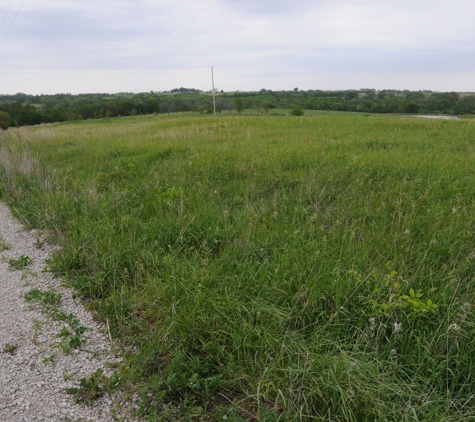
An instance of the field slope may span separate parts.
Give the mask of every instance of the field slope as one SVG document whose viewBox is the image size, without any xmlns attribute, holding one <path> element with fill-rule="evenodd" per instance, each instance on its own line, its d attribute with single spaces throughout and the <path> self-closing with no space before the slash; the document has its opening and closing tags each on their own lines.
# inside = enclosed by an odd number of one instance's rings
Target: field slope
<svg viewBox="0 0 475 422">
<path fill-rule="evenodd" d="M 449 421 L 475 420 L 475 288 L 475 122 L 365 116 L 279 117 L 248 117 L 162 116 L 103 120 L 9 130 L 0 134 L 0 197 L 29 225 L 48 230 L 62 243 L 63 250 L 50 265 L 53 271 L 66 277 L 124 345 L 125 363 L 113 384 L 139 394 L 141 412 L 152 420 L 329 420 L 373 421 L 388 420 Z"/>
</svg>

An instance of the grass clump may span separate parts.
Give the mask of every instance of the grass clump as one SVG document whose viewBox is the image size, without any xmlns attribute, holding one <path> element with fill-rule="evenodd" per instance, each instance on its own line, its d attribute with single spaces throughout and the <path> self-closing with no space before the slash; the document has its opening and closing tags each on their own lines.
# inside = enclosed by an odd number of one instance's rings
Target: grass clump
<svg viewBox="0 0 475 422">
<path fill-rule="evenodd" d="M 106 393 L 107 389 L 108 379 L 103 375 L 103 371 L 99 369 L 90 376 L 81 378 L 79 382 L 79 387 L 70 388 L 66 388 L 66 392 L 72 395 L 74 399 L 77 403 L 92 405 L 96 400 L 100 398 Z"/>
<path fill-rule="evenodd" d="M 14 355 L 16 352 L 18 348 L 18 345 L 12 345 L 9 344 L 5 345 L 2 351 L 2 352 L 7 354 Z"/>
<path fill-rule="evenodd" d="M 9 262 L 9 268 L 12 270 L 22 270 L 32 263 L 32 259 L 28 256 L 23 254 L 20 258 L 16 259 L 9 259 L 8 264 Z"/>
<path fill-rule="evenodd" d="M 475 264 L 475 184 L 473 161 L 473 121 L 434 121 L 391 117 L 322 115 L 318 117 L 162 117 L 33 128 L 1 140 L 11 155 L 38 157 L 33 172 L 3 172 L 0 194 L 35 226 L 58 234 L 64 248 L 49 265 L 56 274 L 65 276 L 104 321 L 109 321 L 111 334 L 120 338 L 128 351 L 119 381 L 140 397 L 140 411 L 150 419 L 175 420 L 223 419 L 238 420 L 466 420 L 475 417 L 472 394 L 475 388 L 473 342 L 475 331 L 475 291 L 473 287 Z"/>
<path fill-rule="evenodd" d="M 61 349 L 64 354 L 70 353 L 72 349 L 78 348 L 86 343 L 86 340 L 81 336 L 87 331 L 87 327 L 81 326 L 79 320 L 71 314 L 66 316 L 63 312 L 64 317 L 60 317 L 56 314 L 56 320 L 67 322 L 67 326 L 62 328 L 62 330 L 55 336 L 61 339 L 58 345 Z"/>
<path fill-rule="evenodd" d="M 55 353 L 51 355 L 42 359 L 42 362 L 46 364 L 56 365 L 57 357 L 59 356 Z"/>
<path fill-rule="evenodd" d="M 0 235 L 0 252 L 2 252 L 9 249 L 10 247 L 10 246 Z"/>
<path fill-rule="evenodd" d="M 26 293 L 24 297 L 29 302 L 34 301 L 42 303 L 44 305 L 58 305 L 61 301 L 61 294 L 57 293 L 52 290 L 42 291 L 39 289 L 35 288 Z"/>
<path fill-rule="evenodd" d="M 65 325 L 56 336 L 60 340 L 56 345 L 66 354 L 70 353 L 72 349 L 78 348 L 86 343 L 86 341 L 83 336 L 87 329 L 86 327 L 82 326 L 79 319 L 72 313 L 67 314 L 61 310 L 58 306 L 61 302 L 61 294 L 57 293 L 53 290 L 42 291 L 42 290 L 35 288 L 26 293 L 24 297 L 26 301 L 39 303 L 42 307 L 42 311 L 49 316 L 52 320 L 65 323 Z M 38 329 L 41 328 L 37 323 Z"/>
</svg>

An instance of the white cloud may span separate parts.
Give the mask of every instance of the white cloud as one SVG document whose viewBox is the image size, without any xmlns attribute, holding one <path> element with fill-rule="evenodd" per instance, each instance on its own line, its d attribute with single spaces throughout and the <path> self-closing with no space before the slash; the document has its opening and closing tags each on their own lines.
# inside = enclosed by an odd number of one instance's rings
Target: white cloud
<svg viewBox="0 0 475 422">
<path fill-rule="evenodd" d="M 456 83 L 460 90 L 474 90 L 474 80 L 469 75 L 475 64 L 475 27 L 472 22 L 475 11 L 475 3 L 465 0 L 442 1 L 412 0 L 333 0 L 203 0 L 199 2 L 188 0 L 165 1 L 161 0 L 117 1 L 27 0 L 0 49 L 3 76 L 0 81 L 0 92 L 35 92 L 29 81 L 39 78 L 43 81 L 41 89 L 51 92 L 65 91 L 74 92 L 90 91 L 100 85 L 101 76 L 92 82 L 90 75 L 110 75 L 100 91 L 143 90 L 166 90 L 180 85 L 208 89 L 208 82 L 197 76 L 214 64 L 223 89 L 291 88 L 299 84 L 294 79 L 301 80 L 300 88 L 357 88 L 375 80 L 380 88 L 389 87 L 392 83 L 414 85 L 414 81 L 432 83 L 427 89 L 450 90 L 450 75 L 467 75 Z M 12 9 L 0 31 L 0 40 L 22 1 L 14 0 Z M 0 5 L 0 18 L 4 15 L 7 5 Z M 65 89 L 69 77 L 72 89 Z M 157 83 L 157 74 L 163 75 Z"/>
</svg>

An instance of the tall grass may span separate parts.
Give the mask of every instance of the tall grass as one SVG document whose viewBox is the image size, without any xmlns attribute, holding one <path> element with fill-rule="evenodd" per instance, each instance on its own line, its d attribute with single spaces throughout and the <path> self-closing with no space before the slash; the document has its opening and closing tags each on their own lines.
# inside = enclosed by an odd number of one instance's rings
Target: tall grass
<svg viewBox="0 0 475 422">
<path fill-rule="evenodd" d="M 99 314 L 110 322 L 112 334 L 123 342 L 128 358 L 122 370 L 122 383 L 140 394 L 142 412 L 152 420 L 207 420 L 383 420 L 475 420 L 474 401 L 475 331 L 474 298 L 475 235 L 474 123 L 470 121 L 433 121 L 365 116 L 326 116 L 315 118 L 229 116 L 209 117 L 174 116 L 103 120 L 1 132 L 1 197 L 33 226 L 57 231 L 64 246 L 51 268 L 68 279 Z M 23 171 L 18 162 L 30 160 L 36 171 Z"/>
</svg>

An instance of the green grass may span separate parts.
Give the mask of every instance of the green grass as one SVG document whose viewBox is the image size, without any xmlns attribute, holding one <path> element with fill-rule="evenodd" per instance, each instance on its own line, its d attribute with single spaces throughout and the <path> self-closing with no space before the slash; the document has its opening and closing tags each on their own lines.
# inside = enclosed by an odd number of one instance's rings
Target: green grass
<svg viewBox="0 0 475 422">
<path fill-rule="evenodd" d="M 367 113 L 347 111 L 318 110 L 304 109 L 304 115 L 308 117 L 312 117 L 323 116 L 327 117 L 332 116 L 337 116 L 341 117 L 345 116 L 358 117 L 397 117 L 397 115 L 388 115 L 377 113 Z M 280 116 L 291 116 L 291 108 L 287 109 L 269 109 L 267 113 L 262 108 L 258 111 L 254 108 L 249 109 L 244 109 L 240 115 L 247 116 L 253 116 L 258 117 L 273 116 L 271 117 Z M 229 111 L 223 111 L 220 113 L 224 116 L 239 116 L 239 113 L 235 110 L 231 110 Z M 175 114 L 181 114 L 180 112 Z"/>
<path fill-rule="evenodd" d="M 128 356 L 119 376 L 121 385 L 141 396 L 141 412 L 151 420 L 264 420 L 268 421 L 327 420 L 371 421 L 388 420 L 451 421 L 474 420 L 475 360 L 474 270 L 475 266 L 475 131 L 474 121 L 443 121 L 377 116 L 323 114 L 317 118 L 246 116 L 178 116 L 140 117 L 35 127 L 0 134 L 0 195 L 30 225 L 56 233 L 64 249 L 49 266 L 70 281 L 123 343 Z"/>
</svg>

